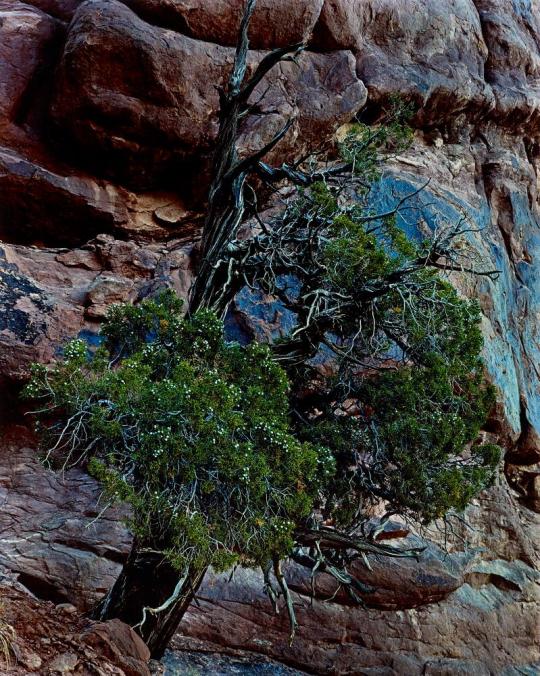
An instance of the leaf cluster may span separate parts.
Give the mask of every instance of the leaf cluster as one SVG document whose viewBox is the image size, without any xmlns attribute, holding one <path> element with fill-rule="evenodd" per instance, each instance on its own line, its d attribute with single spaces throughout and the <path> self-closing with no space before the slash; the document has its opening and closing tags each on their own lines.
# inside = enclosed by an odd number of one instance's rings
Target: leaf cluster
<svg viewBox="0 0 540 676">
<path fill-rule="evenodd" d="M 263 231 L 245 245 L 242 270 L 249 287 L 279 301 L 297 320 L 290 332 L 273 346 L 274 355 L 286 369 L 292 382 L 291 402 L 299 436 L 330 448 L 338 468 L 319 505 L 323 517 L 350 530 L 361 525 L 377 502 L 385 505 L 388 512 L 405 514 L 424 522 L 445 515 L 451 509 L 462 511 L 471 498 L 491 482 L 500 455 L 497 447 L 477 441 L 494 401 L 494 390 L 485 383 L 481 352 L 483 344 L 478 303 L 461 297 L 443 272 L 460 268 L 463 236 L 469 226 L 464 223 L 452 224 L 429 236 L 410 239 L 398 225 L 401 203 L 385 214 L 374 211 L 369 183 L 378 177 L 381 151 L 403 149 L 410 141 L 410 131 L 399 114 L 377 130 L 356 125 L 342 143 L 343 173 L 319 172 L 316 180 L 301 188 L 280 215 L 264 226 Z"/>
<path fill-rule="evenodd" d="M 36 366 L 25 394 L 42 401 L 41 415 L 57 419 L 49 428 L 50 456 L 65 464 L 86 461 L 90 472 L 102 482 L 109 497 L 132 505 L 131 527 L 142 546 L 163 551 L 179 569 L 191 564 L 229 568 L 234 562 L 261 563 L 274 556 L 283 557 L 292 549 L 294 526 L 309 515 L 324 479 L 334 471 L 329 451 L 307 441 L 299 442 L 290 429 L 287 376 L 273 360 L 268 346 L 254 344 L 244 347 L 223 341 L 223 324 L 209 311 L 201 311 L 189 319 L 181 318 L 181 304 L 171 292 L 136 306 L 113 307 L 103 328 L 104 344 L 89 361 L 85 342 L 76 340 L 66 346 L 63 359 L 50 370 Z"/>
</svg>

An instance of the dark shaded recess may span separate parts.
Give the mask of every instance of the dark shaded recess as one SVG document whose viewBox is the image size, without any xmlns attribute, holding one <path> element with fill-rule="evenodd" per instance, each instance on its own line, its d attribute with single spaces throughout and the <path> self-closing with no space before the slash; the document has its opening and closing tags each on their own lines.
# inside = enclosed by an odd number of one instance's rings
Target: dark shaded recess
<svg viewBox="0 0 540 676">
<path fill-rule="evenodd" d="M 178 11 L 174 9 L 174 3 L 169 4 L 151 3 L 141 2 L 138 0 L 124 0 L 124 2 L 137 16 L 151 25 L 174 31 L 185 35 L 189 37 L 196 38 L 184 17 L 179 15 Z"/>
<path fill-rule="evenodd" d="M 20 396 L 23 385 L 17 382 L 13 382 L 2 375 L 0 378 L 0 426 L 9 425 L 23 425 L 28 423 L 28 419 L 24 414 L 24 406 Z"/>
<path fill-rule="evenodd" d="M 80 246 L 100 233 L 120 235 L 115 232 L 116 228 L 112 215 L 103 212 L 89 204 L 83 196 L 70 195 L 60 188 L 55 188 L 37 176 L 8 176 L 0 180 L 0 190 L 2 197 L 0 204 L 0 238 L 7 243 L 24 245 L 53 246 Z"/>
<path fill-rule="evenodd" d="M 254 331 L 244 314 L 238 311 L 236 307 L 234 307 L 229 309 L 225 317 L 224 324 L 225 339 L 232 342 L 236 342 L 242 345 L 247 345 L 254 340 Z"/>
<path fill-rule="evenodd" d="M 535 162 L 540 158 L 540 142 L 538 139 L 534 139 L 525 137 L 524 139 L 524 145 L 528 160 L 530 164 L 534 166 Z"/>
<path fill-rule="evenodd" d="M 52 38 L 45 47 L 41 56 L 41 60 L 18 103 L 13 122 L 21 127 L 29 126 L 35 132 L 46 139 L 48 129 L 48 111 L 50 106 L 55 76 L 55 69 L 61 58 L 66 36 L 66 28 L 64 24 L 56 22 L 55 32 Z"/>
<path fill-rule="evenodd" d="M 99 233 L 113 233 L 115 225 L 111 216 L 91 206 L 84 197 L 70 194 L 59 186 L 53 185 L 40 175 L 40 170 L 29 163 L 26 173 L 19 168 L 19 173 L 7 171 L 0 173 L 0 237 L 4 242 L 25 245 L 76 246 L 84 243 Z M 55 69 L 60 60 L 65 40 L 66 26 L 58 21 L 54 36 L 44 49 L 40 63 L 19 101 L 14 117 L 15 124 L 29 131 L 31 137 L 39 137 L 54 153 L 57 149 L 48 111 L 50 107 L 55 78 Z M 75 175 L 80 164 L 80 156 L 75 156 L 73 163 Z"/>
<path fill-rule="evenodd" d="M 465 581 L 474 588 L 480 588 L 490 584 L 505 592 L 513 592 L 511 591 L 522 592 L 521 587 L 517 584 L 506 578 L 493 573 L 475 573 L 466 574 Z"/>
<path fill-rule="evenodd" d="M 59 591 L 56 586 L 39 577 L 31 575 L 30 573 L 20 572 L 18 575 L 18 581 L 39 599 L 53 602 L 54 604 L 65 603 L 72 603 L 73 599 Z"/>
<path fill-rule="evenodd" d="M 114 117 L 88 105 L 88 109 L 77 109 L 77 124 L 70 128 L 64 127 L 60 120 L 50 119 L 48 130 L 49 143 L 56 156 L 75 168 L 87 171 L 95 177 L 108 180 L 135 192 L 142 192 L 154 189 L 165 190 L 174 190 L 187 201 L 201 199 L 199 194 L 201 183 L 205 185 L 205 195 L 207 190 L 207 185 L 201 176 L 208 173 L 203 161 L 187 157 L 190 149 L 179 143 L 175 144 L 169 139 L 164 138 L 160 132 L 148 126 L 145 130 L 143 139 L 140 133 L 130 134 L 130 121 L 119 116 Z M 122 148 L 115 144 L 115 137 L 121 137 L 125 142 Z"/>
<path fill-rule="evenodd" d="M 355 119 L 359 122 L 366 125 L 371 126 L 380 122 L 388 112 L 392 110 L 394 103 L 389 96 L 376 99 L 372 99 L 369 95 L 365 106 L 356 114 Z M 400 96 L 400 102 L 411 105 L 415 111 L 420 111 L 424 102 L 420 93 L 411 93 Z M 424 129 L 428 129 L 428 125 L 422 125 Z M 359 79 L 362 80 L 362 76 L 358 75 Z M 414 117 L 412 123 L 414 127 Z"/>
<path fill-rule="evenodd" d="M 509 463 L 528 465 L 532 465 L 538 462 L 540 450 L 536 452 L 531 452 L 528 442 L 530 435 L 534 433 L 534 429 L 529 420 L 526 401 L 522 397 L 520 400 L 520 427 L 521 431 L 520 436 L 513 450 L 506 454 L 505 460 Z"/>
</svg>

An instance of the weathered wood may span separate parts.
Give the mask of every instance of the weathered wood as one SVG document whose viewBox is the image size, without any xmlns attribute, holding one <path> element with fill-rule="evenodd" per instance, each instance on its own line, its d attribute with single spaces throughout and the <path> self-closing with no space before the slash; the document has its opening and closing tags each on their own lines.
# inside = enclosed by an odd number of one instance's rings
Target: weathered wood
<svg viewBox="0 0 540 676">
<path fill-rule="evenodd" d="M 246 180 L 249 173 L 256 170 L 260 161 L 279 143 L 291 126 L 292 120 L 268 143 L 252 155 L 239 160 L 237 144 L 240 123 L 250 111 L 249 98 L 258 84 L 273 67 L 281 61 L 303 50 L 304 44 L 300 43 L 272 51 L 262 59 L 252 76 L 247 79 L 247 60 L 249 45 L 248 28 L 257 0 L 247 0 L 236 51 L 234 65 L 226 90 L 221 92 L 220 125 L 213 162 L 213 177 L 210 188 L 207 214 L 204 225 L 199 254 L 200 262 L 190 296 L 189 312 L 192 313 L 202 308 L 212 309 L 219 315 L 223 315 L 238 289 L 233 280 L 229 263 L 232 259 L 229 253 L 245 215 L 245 199 L 244 192 Z"/>
<path fill-rule="evenodd" d="M 161 553 L 146 550 L 135 542 L 120 575 L 113 586 L 90 615 L 95 619 L 104 620 L 118 618 L 135 629 L 149 647 L 152 657 L 156 659 L 161 658 L 201 583 L 207 568 L 191 567 L 183 574 L 176 570 Z"/>
</svg>

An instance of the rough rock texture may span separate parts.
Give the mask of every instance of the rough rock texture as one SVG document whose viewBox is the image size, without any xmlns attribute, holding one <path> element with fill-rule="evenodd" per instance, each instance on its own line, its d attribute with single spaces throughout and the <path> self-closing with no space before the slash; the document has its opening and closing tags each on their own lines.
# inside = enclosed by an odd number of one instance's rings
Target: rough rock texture
<svg viewBox="0 0 540 676">
<path fill-rule="evenodd" d="M 0 542 L 0 564 L 18 572 L 25 585 L 38 596 L 58 602 L 73 602 L 82 610 L 88 609 L 110 585 L 129 550 L 130 536 L 120 521 L 122 513 L 99 504 L 100 490 L 88 476 L 75 469 L 60 474 L 48 470 L 39 462 L 36 441 L 24 426 L 5 428 L 2 442 L 0 464 L 0 486 L 2 505 L 0 529 L 13 535 Z M 370 606 L 391 609 L 417 606 L 443 599 L 462 585 L 474 554 L 449 554 L 430 544 L 422 556 L 422 567 L 410 559 L 395 559 L 370 571 L 359 566 L 358 574 L 377 591 L 365 597 Z M 335 597 L 337 602 L 344 605 L 351 605 L 347 594 L 337 593 L 331 578 L 322 575 L 317 582 L 317 598 Z M 303 570 L 291 565 L 288 573 L 291 587 L 304 595 L 309 593 L 310 585 Z M 390 531 L 384 537 L 402 536 L 407 530 Z M 408 542 L 410 546 L 419 546 L 423 543 L 412 536 Z"/>
<path fill-rule="evenodd" d="M 488 48 L 488 58 L 486 64 L 486 80 L 490 83 L 496 98 L 496 119 L 514 132 L 522 132 L 529 135 L 538 134 L 540 126 L 540 4 L 537 0 L 474 0 L 480 17 L 484 38 Z"/>
<path fill-rule="evenodd" d="M 234 584 L 227 585 L 224 579 L 218 579 L 213 586 L 206 585 L 199 595 L 199 605 L 192 606 L 186 621 L 189 633 L 219 644 L 261 652 L 308 671 L 315 667 L 319 674 L 402 674 L 412 675 L 444 673 L 499 674 L 512 665 L 531 665 L 538 660 L 538 654 L 531 646 L 537 627 L 534 605 L 537 582 L 532 571 L 525 566 L 522 575 L 507 571 L 504 577 L 486 575 L 465 584 L 442 604 L 402 610 L 393 613 L 377 610 L 345 609 L 338 604 L 310 600 L 307 596 L 295 595 L 295 607 L 302 629 L 291 647 L 287 641 L 288 626 L 285 616 L 273 616 L 268 610 L 268 599 L 260 592 L 262 579 L 242 570 Z M 179 646 L 191 645 L 184 637 Z M 458 672 L 459 664 L 469 671 Z"/>
<path fill-rule="evenodd" d="M 0 565 L 7 567 L 19 574 L 19 580 L 38 597 L 58 603 L 75 603 L 83 610 L 87 610 L 108 588 L 115 578 L 120 564 L 129 550 L 131 539 L 120 521 L 121 513 L 107 510 L 101 518 L 97 518 L 103 508 L 98 501 L 100 493 L 95 483 L 87 476 L 75 470 L 67 471 L 64 476 L 45 470 L 36 456 L 36 445 L 24 428 L 18 427 L 5 436 L 2 449 L 3 463 L 0 478 L 0 491 L 2 507 L 1 528 L 3 535 L 0 556 Z"/>
<path fill-rule="evenodd" d="M 57 77 L 51 113 L 58 127 L 69 134 L 78 151 L 83 150 L 86 161 L 96 168 L 107 166 L 107 173 L 138 187 L 146 188 L 166 181 L 178 183 L 191 171 L 201 171 L 197 164 L 208 153 L 217 134 L 217 113 L 219 106 L 219 88 L 224 86 L 235 50 L 186 37 L 169 30 L 149 26 L 123 4 L 114 0 L 93 0 L 80 6 L 72 20 Z M 248 122 L 243 145 L 249 149 L 263 146 L 294 116 L 297 122 L 287 136 L 295 142 L 281 143 L 273 157 L 288 157 L 294 148 L 297 153 L 333 132 L 335 125 L 349 120 L 365 103 L 365 88 L 356 76 L 354 59 L 350 53 L 337 51 L 327 55 L 308 53 L 301 57 L 299 65 L 284 64 L 263 80 L 252 96 L 254 105 L 266 91 L 262 108 L 265 112 L 264 123 L 257 117 Z M 259 61 L 263 54 L 253 53 L 251 62 Z"/>
<path fill-rule="evenodd" d="M 324 674 L 530 674 L 539 672 L 538 534 L 540 526 L 540 206 L 540 0 L 259 0 L 251 31 L 251 68 L 268 50 L 313 34 L 299 65 L 284 63 L 256 93 L 262 96 L 242 135 L 244 153 L 259 147 L 293 114 L 296 123 L 272 159 L 288 158 L 331 135 L 367 103 L 365 119 L 373 121 L 395 93 L 413 100 L 419 107 L 413 121 L 416 131 L 414 146 L 391 163 L 376 200 L 386 207 L 430 178 L 430 185 L 401 219 L 402 227 L 411 231 L 467 217 L 473 226 L 471 237 L 487 264 L 502 271 L 497 282 L 456 280 L 465 293 L 479 297 L 483 310 L 487 366 L 500 391 L 500 405 L 489 426 L 507 450 L 498 483 L 468 510 L 469 529 L 456 523 L 446 559 L 434 544 L 416 568 L 403 562 L 375 568 L 377 590 L 369 610 L 349 607 L 341 595 L 323 604 L 319 597 L 335 593 L 330 581 L 322 579 L 312 608 L 306 594 L 306 580 L 292 569 L 297 608 L 303 627 L 291 648 L 284 616 L 273 617 L 256 574 L 240 570 L 232 584 L 209 575 L 188 617 L 166 668 L 183 674 L 187 651 L 248 649 L 307 671 Z M 67 337 L 79 334 L 93 344 L 108 303 L 140 298 L 167 284 L 185 296 L 191 282 L 189 252 L 200 225 L 200 200 L 207 188 L 207 165 L 217 127 L 218 85 L 223 85 L 232 57 L 240 0 L 0 0 L 0 354 L 1 418 L 11 426 L 0 446 L 0 563 L 12 569 L 35 594 L 56 602 L 70 601 L 85 609 L 111 583 L 129 547 L 129 536 L 114 512 L 94 521 L 101 510 L 96 485 L 75 470 L 56 476 L 39 464 L 33 437 L 12 423 L 23 420 L 16 396 L 31 360 L 51 361 Z M 99 632 L 91 636 L 88 650 L 105 653 L 111 662 L 130 651 Z M 61 669 L 81 669 L 78 647 L 46 654 Z M 27 658 L 26 670 L 47 674 L 52 666 L 37 654 Z M 435 531 L 426 535 L 440 544 L 444 535 Z M 201 657 L 194 664 L 209 669 L 209 660 Z M 258 328 L 279 332 L 278 325 Z"/>
<path fill-rule="evenodd" d="M 48 47 L 54 38 L 57 28 L 57 22 L 48 15 L 21 3 L 16 3 L 14 7 L 12 2 L 3 0 L 0 4 L 0 21 L 2 40 L 0 46 L 0 106 L 1 124 L 8 120 L 17 119 L 21 114 L 28 88 L 36 71 L 41 67 Z"/>
<path fill-rule="evenodd" d="M 441 663 L 454 670 L 461 661 L 474 673 L 500 673 L 511 665 L 532 663 L 539 658 L 531 641 L 537 630 L 537 589 L 540 576 L 534 569 L 540 554 L 535 548 L 534 533 L 540 526 L 540 520 L 519 506 L 503 482 L 470 508 L 468 518 L 475 531 L 470 553 L 447 554 L 432 544 L 421 558 L 420 565 L 406 559 L 387 562 L 372 559 L 373 572 L 359 569 L 360 576 L 378 590 L 364 599 L 373 609 L 354 608 L 331 580 L 322 575 L 317 581 L 315 601 L 310 599 L 310 585 L 305 573 L 292 567 L 287 571 L 302 628 L 291 648 L 287 639 L 289 629 L 285 615 L 274 616 L 258 573 L 239 569 L 231 583 L 227 576 L 208 575 L 183 625 L 183 634 L 172 647 L 180 652 L 176 664 L 182 664 L 184 651 L 241 649 L 260 653 L 308 671 L 327 674 L 358 673 L 358 669 L 378 668 L 380 672 L 406 674 L 440 673 Z M 35 440 L 20 426 L 5 434 L 0 456 L 1 533 L 10 533 L 0 541 L 0 564 L 19 574 L 19 580 L 36 595 L 57 603 L 75 602 L 81 611 L 87 609 L 115 578 L 130 546 L 129 534 L 119 522 L 120 514 L 110 510 L 103 512 L 95 482 L 74 469 L 62 476 L 47 470 L 36 459 Z M 489 559 L 482 559 L 478 547 L 489 547 Z"/>
<path fill-rule="evenodd" d="M 0 576 L 0 629 L 7 643 L 0 659 L 0 673 L 24 676 L 31 674 L 64 674 L 106 676 L 149 676 L 149 650 L 138 635 L 128 626 L 117 620 L 102 623 L 90 622 L 76 613 L 76 609 L 71 605 L 39 601 L 21 584 L 2 572 Z"/>
<path fill-rule="evenodd" d="M 244 4 L 242 0 L 146 0 L 128 0 L 124 2 L 144 18 L 152 23 L 174 29 L 200 40 L 208 41 L 227 46 L 235 46 L 239 27 L 241 14 Z M 251 46 L 256 49 L 269 49 L 286 46 L 309 39 L 321 12 L 325 0 L 259 0 L 252 18 L 250 29 Z"/>
<path fill-rule="evenodd" d="M 142 247 L 132 242 L 118 240 L 106 235 L 101 235 L 80 249 L 49 249 L 6 244 L 0 247 L 0 373 L 3 380 L 20 381 L 27 373 L 31 361 L 49 361 L 65 341 L 78 334 L 91 342 L 95 339 L 100 326 L 95 322 L 103 318 L 109 304 L 132 301 L 147 294 L 151 287 L 172 286 L 180 295 L 185 295 L 191 283 L 188 249 L 177 241 L 153 244 Z"/>
<path fill-rule="evenodd" d="M 477 10 L 472 0 L 406 0 L 399 2 L 384 0 L 369 2 L 362 0 L 330 0 L 325 3 L 317 38 L 323 48 L 345 45 L 357 55 L 358 73 L 369 89 L 371 103 L 376 104 L 386 103 L 391 95 L 400 94 L 415 101 L 424 107 L 418 117 L 419 124 L 434 124 L 450 120 L 457 112 L 465 112 L 472 116 L 489 109 L 494 104 L 494 94 L 484 78 L 484 67 L 487 51 Z"/>
</svg>

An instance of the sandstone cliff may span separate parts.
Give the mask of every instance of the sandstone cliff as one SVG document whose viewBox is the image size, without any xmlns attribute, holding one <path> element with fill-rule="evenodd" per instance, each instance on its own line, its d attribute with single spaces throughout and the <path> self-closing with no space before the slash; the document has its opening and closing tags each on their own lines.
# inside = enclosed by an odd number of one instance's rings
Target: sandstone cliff
<svg viewBox="0 0 540 676">
<path fill-rule="evenodd" d="M 301 632 L 289 648 L 285 618 L 273 616 L 256 574 L 242 571 L 229 585 L 221 578 L 207 580 L 175 643 L 177 649 L 217 646 L 221 650 L 240 648 L 261 653 L 308 672 L 334 674 L 533 674 L 539 671 L 538 537 L 540 501 L 540 1 L 531 0 L 260 0 L 252 27 L 250 63 L 255 63 L 268 49 L 312 36 L 299 65 L 283 64 L 257 91 L 258 112 L 245 127 L 241 143 L 246 150 L 262 145 L 292 115 L 296 123 L 274 154 L 274 160 L 301 153 L 362 111 L 369 121 L 395 93 L 416 101 L 414 146 L 393 162 L 381 186 L 380 203 L 393 203 L 429 178 L 431 182 L 401 225 L 415 228 L 419 219 L 467 217 L 475 225 L 478 250 L 502 272 L 498 281 L 464 282 L 464 292 L 478 296 L 483 307 L 487 365 L 500 391 L 500 407 L 488 430 L 499 437 L 507 452 L 497 484 L 469 509 L 470 530 L 457 525 L 446 554 L 433 544 L 419 567 L 385 567 L 378 576 L 377 609 L 350 608 L 338 596 L 331 602 L 309 601 L 302 578 L 295 585 Z M 65 338 L 78 334 L 92 342 L 109 303 L 136 299 L 151 284 L 164 280 L 185 296 L 191 282 L 190 251 L 200 223 L 209 159 L 217 128 L 218 92 L 232 59 L 241 0 L 0 0 L 0 380 L 5 431 L 0 458 L 1 524 L 0 563 L 21 575 L 19 580 L 41 598 L 86 608 L 114 578 L 130 543 L 117 512 L 98 519 L 97 490 L 88 477 L 73 471 L 62 477 L 46 472 L 36 460 L 35 443 L 18 418 L 16 396 L 30 361 L 52 359 Z M 324 580 L 319 593 L 333 596 Z"/>
</svg>

